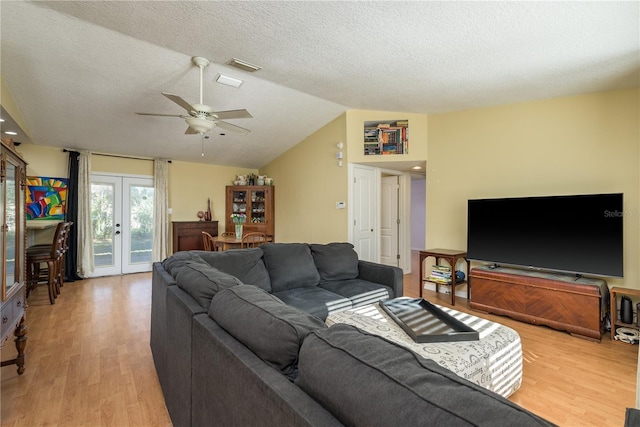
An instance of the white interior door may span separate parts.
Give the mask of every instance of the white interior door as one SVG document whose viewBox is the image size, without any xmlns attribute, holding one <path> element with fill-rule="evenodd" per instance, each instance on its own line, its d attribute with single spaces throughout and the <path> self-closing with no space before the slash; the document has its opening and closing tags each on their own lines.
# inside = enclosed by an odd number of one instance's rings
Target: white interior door
<svg viewBox="0 0 640 427">
<path fill-rule="evenodd" d="M 399 266 L 400 253 L 399 242 L 399 189 L 398 176 L 386 176 L 381 178 L 381 211 L 380 228 L 381 232 L 380 243 L 380 263 L 393 266 Z"/>
<path fill-rule="evenodd" d="M 151 271 L 153 224 L 153 178 L 135 177 L 92 174 L 91 201 L 94 255 L 94 271 L 92 277 Z"/>
<path fill-rule="evenodd" d="M 378 256 L 376 238 L 376 212 L 377 208 L 376 173 L 373 168 L 358 166 L 353 166 L 353 190 L 351 199 L 353 208 L 353 242 L 355 251 L 358 253 L 359 259 L 374 262 L 378 262 Z"/>
</svg>

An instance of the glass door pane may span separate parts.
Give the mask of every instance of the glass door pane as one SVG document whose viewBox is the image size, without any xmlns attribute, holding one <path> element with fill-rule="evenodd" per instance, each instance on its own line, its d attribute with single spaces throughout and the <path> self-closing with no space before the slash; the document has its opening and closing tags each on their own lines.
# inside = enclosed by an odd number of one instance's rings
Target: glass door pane
<svg viewBox="0 0 640 427">
<path fill-rule="evenodd" d="M 93 179 L 91 185 L 91 209 L 93 240 L 95 275 L 107 275 L 120 274 L 121 270 L 120 253 L 119 225 L 120 194 L 118 180 L 111 177 L 104 176 Z"/>
<path fill-rule="evenodd" d="M 153 180 L 144 178 L 133 178 L 123 177 L 123 184 L 123 238 L 122 243 L 125 257 L 122 268 L 122 273 L 129 273 L 147 271 L 151 270 L 152 261 L 154 198 Z"/>
</svg>

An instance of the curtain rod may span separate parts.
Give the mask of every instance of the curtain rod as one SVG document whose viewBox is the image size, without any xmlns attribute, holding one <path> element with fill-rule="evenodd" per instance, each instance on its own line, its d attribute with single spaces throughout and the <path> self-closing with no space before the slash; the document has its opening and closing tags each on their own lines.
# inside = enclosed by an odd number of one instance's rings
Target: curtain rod
<svg viewBox="0 0 640 427">
<path fill-rule="evenodd" d="M 129 156 L 110 154 L 91 152 L 92 155 L 96 155 L 109 157 L 122 158 L 132 159 L 139 160 L 145 160 L 152 161 L 155 159 L 149 158 L 137 157 L 133 156 Z M 64 152 L 76 151 L 77 150 L 70 149 L 66 149 L 67 148 L 63 149 L 63 151 Z M 168 163 L 172 163 L 172 161 L 168 159 Z"/>
</svg>

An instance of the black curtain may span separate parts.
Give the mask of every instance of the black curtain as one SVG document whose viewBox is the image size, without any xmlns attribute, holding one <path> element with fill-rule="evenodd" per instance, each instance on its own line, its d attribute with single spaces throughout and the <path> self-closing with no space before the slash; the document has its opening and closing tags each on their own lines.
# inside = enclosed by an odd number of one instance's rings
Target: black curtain
<svg viewBox="0 0 640 427">
<path fill-rule="evenodd" d="M 68 239 L 68 251 L 65 257 L 65 282 L 70 282 L 83 279 L 77 273 L 77 254 L 78 250 L 77 237 L 78 209 L 78 173 L 79 169 L 78 162 L 80 152 L 69 151 L 69 183 L 67 193 L 66 216 L 67 221 L 73 222 L 70 231 Z"/>
</svg>

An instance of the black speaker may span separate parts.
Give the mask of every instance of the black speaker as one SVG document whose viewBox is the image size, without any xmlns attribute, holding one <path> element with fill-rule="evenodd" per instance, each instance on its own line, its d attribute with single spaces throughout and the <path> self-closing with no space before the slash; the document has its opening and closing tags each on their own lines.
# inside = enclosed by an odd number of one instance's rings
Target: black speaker
<svg viewBox="0 0 640 427">
<path fill-rule="evenodd" d="M 633 312 L 632 303 L 631 299 L 623 295 L 621 299 L 620 314 L 620 318 L 623 323 L 631 324 L 633 321 Z"/>
</svg>

